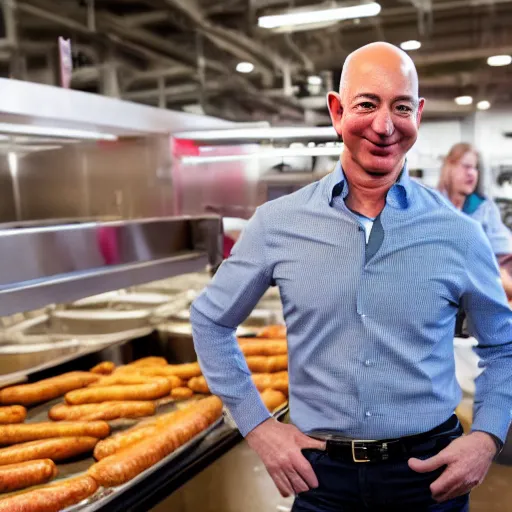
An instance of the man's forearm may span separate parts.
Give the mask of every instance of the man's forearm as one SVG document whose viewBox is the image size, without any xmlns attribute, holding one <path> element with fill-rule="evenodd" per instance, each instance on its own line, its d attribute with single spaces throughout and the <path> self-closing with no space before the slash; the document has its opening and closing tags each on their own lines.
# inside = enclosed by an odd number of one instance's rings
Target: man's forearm
<svg viewBox="0 0 512 512">
<path fill-rule="evenodd" d="M 239 347 L 235 334 L 235 329 L 219 325 L 201 313 L 193 306 L 191 310 L 191 320 L 193 332 L 194 344 L 204 375 L 212 392 L 220 397 L 228 408 L 239 429 L 244 436 L 258 425 L 270 417 L 269 413 L 262 401 L 258 391 L 252 381 L 251 375 L 242 352 Z"/>
</svg>

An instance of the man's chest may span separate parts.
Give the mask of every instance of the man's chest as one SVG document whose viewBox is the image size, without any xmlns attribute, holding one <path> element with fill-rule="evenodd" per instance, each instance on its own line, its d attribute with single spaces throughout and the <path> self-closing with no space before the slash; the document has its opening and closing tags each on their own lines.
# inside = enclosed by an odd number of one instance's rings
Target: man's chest
<svg viewBox="0 0 512 512">
<path fill-rule="evenodd" d="M 377 248 L 368 256 L 364 230 L 356 222 L 331 228 L 331 236 L 325 236 L 328 229 L 319 226 L 318 230 L 304 231 L 298 236 L 285 237 L 269 252 L 273 262 L 273 277 L 280 290 L 285 310 L 301 311 L 301 315 L 330 311 L 339 314 L 357 314 L 377 317 L 415 315 L 419 321 L 429 322 L 457 306 L 464 287 L 464 256 L 461 250 L 438 230 L 387 226 Z"/>
</svg>

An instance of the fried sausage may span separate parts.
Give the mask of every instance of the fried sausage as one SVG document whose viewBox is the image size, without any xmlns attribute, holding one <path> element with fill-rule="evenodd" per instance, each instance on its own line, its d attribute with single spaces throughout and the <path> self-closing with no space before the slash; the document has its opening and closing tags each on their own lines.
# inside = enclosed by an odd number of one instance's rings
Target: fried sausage
<svg viewBox="0 0 512 512">
<path fill-rule="evenodd" d="M 268 326 L 264 328 L 259 332 L 258 337 L 261 338 L 270 338 L 285 339 L 287 334 L 286 326 L 282 325 L 271 325 L 273 326 Z"/>
<path fill-rule="evenodd" d="M 206 422 L 203 429 L 209 424 L 214 422 L 218 418 L 222 412 L 222 403 L 218 397 L 214 396 L 200 400 L 189 405 L 185 408 L 162 415 L 150 420 L 143 425 L 138 425 L 132 428 L 116 434 L 108 438 L 98 442 L 94 451 L 94 456 L 96 460 L 101 460 L 109 456 L 150 437 L 156 436 L 161 428 L 165 428 L 167 425 L 175 423 L 182 417 L 187 415 L 191 411 L 200 411 L 202 415 L 202 419 Z M 197 421 L 201 421 L 200 417 Z"/>
<path fill-rule="evenodd" d="M 0 407 L 0 424 L 8 424 L 23 423 L 26 417 L 27 412 L 25 407 L 17 405 L 12 406 Z"/>
<path fill-rule="evenodd" d="M 103 375 L 109 375 L 115 370 L 116 366 L 112 361 L 104 361 L 94 366 L 90 371 L 91 373 Z"/>
<path fill-rule="evenodd" d="M 133 401 L 154 400 L 169 394 L 172 387 L 166 378 L 154 379 L 144 384 L 109 386 L 105 387 L 89 388 L 72 391 L 65 395 L 65 401 L 70 405 L 78 405 L 90 403 L 96 403 L 108 401 Z"/>
<path fill-rule="evenodd" d="M 145 367 L 137 369 L 140 374 L 150 376 L 159 376 L 163 377 L 174 376 L 184 380 L 188 380 L 194 377 L 200 376 L 202 373 L 198 362 L 194 363 L 190 363 L 175 365 L 170 365 L 158 367 Z"/>
<path fill-rule="evenodd" d="M 96 460 L 100 460 L 140 441 L 150 436 L 156 435 L 159 427 L 176 420 L 182 412 L 180 411 L 173 411 L 152 419 L 142 424 L 138 425 L 124 431 L 115 434 L 101 441 L 99 441 L 94 450 L 94 456 Z"/>
<path fill-rule="evenodd" d="M 122 450 L 118 453 L 109 456 L 94 464 L 89 468 L 88 472 L 101 486 L 108 487 L 120 485 L 130 480 L 143 471 L 159 461 L 177 448 L 191 439 L 222 414 L 222 402 L 216 397 L 210 397 L 214 399 L 205 404 L 200 402 L 178 412 L 182 413 L 175 416 L 175 421 L 157 428 L 158 434 L 147 438 Z"/>
<path fill-rule="evenodd" d="M 189 380 L 188 385 L 188 386 L 193 392 L 205 394 L 209 394 L 211 393 L 209 389 L 208 385 L 204 376 L 199 376 L 201 377 L 195 377 Z"/>
<path fill-rule="evenodd" d="M 274 389 L 282 392 L 286 395 L 288 395 L 288 371 L 281 371 L 283 372 L 269 373 L 256 373 L 252 374 L 252 379 L 254 383 L 259 391 L 263 391 L 266 389 Z"/>
<path fill-rule="evenodd" d="M 57 475 L 57 468 L 53 461 L 48 459 L 36 460 L 8 465 L 0 467 L 0 493 L 4 493 L 26 488 L 35 485 L 46 483 Z"/>
<path fill-rule="evenodd" d="M 101 460 L 108 456 L 113 454 L 142 440 L 154 434 L 158 431 L 153 423 L 152 425 L 142 426 L 137 426 L 122 432 L 116 434 L 108 438 L 98 442 L 94 450 L 93 456 L 97 460 Z"/>
<path fill-rule="evenodd" d="M 239 344 L 241 349 L 245 356 L 270 356 L 287 354 L 287 342 L 285 339 L 281 340 L 275 340 L 243 339 L 239 339 Z"/>
<path fill-rule="evenodd" d="M 56 483 L 8 497 L 0 500 L 0 512 L 58 512 L 70 506 L 78 503 L 95 493 L 99 486 L 94 479 L 88 476 L 81 476 L 72 479 Z"/>
<path fill-rule="evenodd" d="M 289 393 L 289 387 L 288 372 L 277 372 L 272 375 L 271 384 L 270 388 L 282 392 L 287 398 Z"/>
<path fill-rule="evenodd" d="M 138 367 L 159 366 L 166 366 L 168 363 L 166 359 L 162 357 L 151 356 L 139 359 L 125 366 L 134 367 Z"/>
<path fill-rule="evenodd" d="M 138 372 L 129 372 L 102 377 L 101 379 L 89 386 L 90 388 L 95 387 L 103 387 L 115 385 L 123 385 L 144 384 L 150 382 L 155 379 L 155 376 L 144 375 Z M 172 375 L 158 377 L 157 375 L 156 378 L 164 378 L 168 380 L 172 388 L 181 387 L 185 384 L 183 382 L 179 377 Z"/>
<path fill-rule="evenodd" d="M 276 390 L 271 389 L 267 389 L 260 394 L 264 404 L 271 413 L 280 406 L 284 404 L 287 400 L 285 395 L 281 392 Z"/>
<path fill-rule="evenodd" d="M 287 355 L 277 355 L 275 356 L 266 357 L 264 356 L 250 356 L 246 358 L 247 363 L 250 370 L 254 372 L 261 373 L 272 373 L 280 371 L 286 370 L 288 365 L 288 360 Z"/>
<path fill-rule="evenodd" d="M 83 422 L 78 421 L 74 422 L 46 422 L 27 424 L 6 425 L 0 426 L 0 445 L 8 445 L 40 439 L 46 439 L 56 437 L 85 436 L 99 438 L 104 438 L 108 436 L 110 432 L 110 428 L 107 422 L 101 421 L 97 421 Z"/>
<path fill-rule="evenodd" d="M 26 406 L 32 405 L 59 397 L 70 391 L 84 387 L 99 379 L 99 376 L 88 372 L 81 372 L 77 371 L 63 374 L 59 376 L 46 379 L 34 383 L 18 385 L 10 387 L 0 390 L 0 403 L 7 404 L 20 404 Z"/>
<path fill-rule="evenodd" d="M 48 414 L 49 418 L 55 421 L 70 420 L 80 420 L 84 421 L 101 420 L 109 421 L 120 418 L 136 418 L 154 415 L 156 411 L 156 407 L 154 403 L 150 401 L 128 401 L 126 402 L 114 401 L 96 404 L 72 405 L 59 404 L 51 408 Z"/>
<path fill-rule="evenodd" d="M 188 387 L 176 387 L 178 388 L 173 388 L 171 391 L 171 397 L 175 399 L 176 400 L 182 400 L 187 399 L 192 397 L 194 393 L 192 389 Z"/>
<path fill-rule="evenodd" d="M 49 459 L 58 462 L 72 458 L 85 453 L 92 452 L 98 441 L 95 437 L 65 437 L 44 439 L 40 440 L 17 444 L 13 446 L 0 449 L 0 465 L 10 464 L 39 459 Z"/>
</svg>

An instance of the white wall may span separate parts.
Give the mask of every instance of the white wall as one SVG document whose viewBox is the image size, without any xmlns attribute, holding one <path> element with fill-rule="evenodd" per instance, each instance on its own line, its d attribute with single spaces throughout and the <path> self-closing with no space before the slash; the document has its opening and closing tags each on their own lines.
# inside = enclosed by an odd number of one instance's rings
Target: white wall
<svg viewBox="0 0 512 512">
<path fill-rule="evenodd" d="M 462 140 L 462 129 L 461 122 L 457 120 L 449 120 L 447 121 L 425 121 L 421 124 L 417 142 L 410 151 L 408 155 L 408 165 L 410 169 L 422 169 L 424 174 L 423 182 L 427 185 L 434 187 L 436 186 L 443 157 L 447 154 L 452 145 Z"/>
</svg>

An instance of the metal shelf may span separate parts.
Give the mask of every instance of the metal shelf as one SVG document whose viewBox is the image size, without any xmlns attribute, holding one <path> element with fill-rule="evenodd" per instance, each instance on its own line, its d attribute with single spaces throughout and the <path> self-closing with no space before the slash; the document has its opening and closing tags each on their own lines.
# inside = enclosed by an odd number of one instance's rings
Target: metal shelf
<svg viewBox="0 0 512 512">
<path fill-rule="evenodd" d="M 41 307 L 54 303 L 70 302 L 88 296 L 204 269 L 208 263 L 214 266 L 219 263 L 222 231 L 220 218 L 213 216 L 193 218 L 165 218 L 42 227 L 20 229 L 0 230 L 0 250 L 6 263 L 0 267 L 0 315 L 4 316 Z"/>
</svg>

